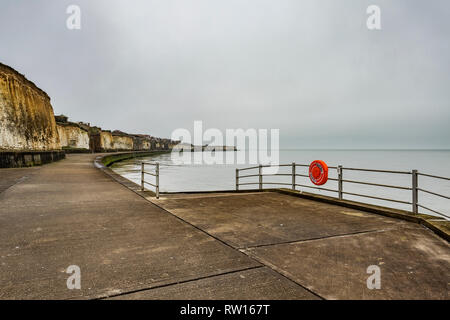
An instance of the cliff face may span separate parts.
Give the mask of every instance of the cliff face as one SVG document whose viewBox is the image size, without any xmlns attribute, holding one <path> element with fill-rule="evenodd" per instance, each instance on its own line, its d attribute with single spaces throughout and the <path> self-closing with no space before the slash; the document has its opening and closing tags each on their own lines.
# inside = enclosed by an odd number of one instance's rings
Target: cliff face
<svg viewBox="0 0 450 320">
<path fill-rule="evenodd" d="M 57 129 L 59 136 L 61 146 L 64 150 L 65 148 L 70 149 L 84 149 L 89 150 L 90 146 L 89 135 L 87 131 L 81 128 L 75 123 L 57 123 Z"/>
<path fill-rule="evenodd" d="M 60 150 L 61 148 L 53 112 L 49 96 L 30 81 L 13 69 L 0 63 L 0 150 L 7 151 L 29 151 Z"/>
<path fill-rule="evenodd" d="M 132 136 L 133 142 L 133 146 L 134 150 L 145 151 L 145 150 L 149 150 L 151 149 L 150 136 L 147 135 L 135 134 L 133 135 Z"/>
<path fill-rule="evenodd" d="M 101 148 L 106 151 L 115 149 L 114 148 L 114 142 L 113 137 L 110 131 L 102 131 L 100 134 Z"/>
<path fill-rule="evenodd" d="M 132 150 L 134 149 L 133 142 L 133 138 L 129 136 L 119 135 L 113 135 L 114 147 L 115 150 Z"/>
<path fill-rule="evenodd" d="M 66 152 L 95 152 L 168 150 L 178 142 L 167 139 L 156 138 L 146 134 L 130 134 L 117 130 L 113 132 L 104 130 L 83 122 L 74 123 L 68 121 L 68 117 L 63 115 L 55 116 L 51 105 L 49 96 L 21 74 L 8 66 L 0 63 L 0 167 L 17 167 L 35 165 L 46 163 L 64 158 Z"/>
</svg>

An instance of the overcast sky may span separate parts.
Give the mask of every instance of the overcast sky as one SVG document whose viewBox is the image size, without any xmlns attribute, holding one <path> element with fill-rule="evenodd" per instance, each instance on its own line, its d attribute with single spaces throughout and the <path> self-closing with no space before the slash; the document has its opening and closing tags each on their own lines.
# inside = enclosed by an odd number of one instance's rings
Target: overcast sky
<svg viewBox="0 0 450 320">
<path fill-rule="evenodd" d="M 65 114 L 73 121 L 84 121 L 104 128 L 169 137 L 175 128 L 192 129 L 194 120 L 203 120 L 205 128 L 231 128 L 280 129 L 280 146 L 286 148 L 450 148 L 450 1 L 374 0 L 193 0 L 123 1 L 0 0 L 0 61 L 24 74 L 49 94 L 56 114 Z M 81 7 L 81 30 L 69 30 L 66 26 L 66 9 L 71 3 Z M 368 31 L 366 9 L 371 3 L 381 7 L 381 30 Z"/>
</svg>

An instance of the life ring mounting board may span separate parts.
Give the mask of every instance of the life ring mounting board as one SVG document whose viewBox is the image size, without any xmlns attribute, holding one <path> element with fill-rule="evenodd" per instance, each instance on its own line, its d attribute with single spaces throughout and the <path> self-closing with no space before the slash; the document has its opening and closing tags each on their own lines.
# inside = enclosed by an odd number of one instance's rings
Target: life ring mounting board
<svg viewBox="0 0 450 320">
<path fill-rule="evenodd" d="M 316 160 L 312 162 L 311 163 L 309 167 L 309 176 L 312 183 L 316 185 L 322 185 L 326 183 L 328 179 L 328 167 L 326 163 L 324 161 L 320 160 Z"/>
</svg>

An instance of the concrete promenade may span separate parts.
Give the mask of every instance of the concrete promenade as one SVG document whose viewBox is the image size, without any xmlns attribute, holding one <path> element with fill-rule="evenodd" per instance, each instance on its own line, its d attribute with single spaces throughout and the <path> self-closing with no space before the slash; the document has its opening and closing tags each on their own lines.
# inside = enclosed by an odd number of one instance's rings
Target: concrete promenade
<svg viewBox="0 0 450 320">
<path fill-rule="evenodd" d="M 450 247 L 447 241 L 418 224 L 273 192 L 261 193 L 222 193 L 163 195 L 159 200 L 142 197 L 94 166 L 95 154 L 69 154 L 67 159 L 40 167 L 17 169 L 0 169 L 0 299 L 87 299 L 102 298 L 125 299 L 424 299 L 449 299 L 450 267 Z M 81 290 L 69 290 L 65 284 L 69 274 L 64 272 L 70 264 L 81 267 Z M 369 265 L 378 265 L 381 271 L 381 290 L 369 290 L 365 282 L 370 275 L 366 271 Z"/>
</svg>

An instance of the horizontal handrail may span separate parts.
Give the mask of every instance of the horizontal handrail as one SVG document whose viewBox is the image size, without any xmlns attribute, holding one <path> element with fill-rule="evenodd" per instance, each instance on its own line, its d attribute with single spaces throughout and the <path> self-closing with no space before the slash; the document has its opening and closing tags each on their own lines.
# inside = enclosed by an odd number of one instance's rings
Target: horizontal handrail
<svg viewBox="0 0 450 320">
<path fill-rule="evenodd" d="M 422 208 L 433 212 L 440 215 L 445 217 L 450 218 L 450 216 L 444 214 L 435 210 L 431 209 L 420 204 L 417 205 Z"/>
<path fill-rule="evenodd" d="M 327 188 L 319 187 L 311 186 L 300 184 L 295 184 L 295 186 L 299 186 L 309 188 L 321 190 L 326 191 L 334 192 L 338 192 L 338 190 L 331 189 Z"/>
<path fill-rule="evenodd" d="M 270 182 L 264 182 L 264 184 L 273 185 L 289 185 L 289 186 L 292 184 L 288 183 L 276 182 L 272 182 L 268 181 Z"/>
<path fill-rule="evenodd" d="M 430 194 L 444 198 L 449 199 L 450 201 L 450 197 L 437 193 L 427 190 L 419 188 L 417 190 Z"/>
<path fill-rule="evenodd" d="M 410 202 L 386 198 L 378 197 L 362 194 L 346 192 L 343 192 L 343 194 L 351 195 L 356 196 L 364 197 L 374 199 L 388 201 L 400 203 L 405 204 L 413 204 Z"/>
<path fill-rule="evenodd" d="M 249 170 L 259 168 L 259 166 L 256 166 L 252 167 L 242 168 L 238 168 L 235 170 L 240 171 Z"/>
<path fill-rule="evenodd" d="M 342 167 L 343 170 L 360 171 L 372 172 L 383 173 L 403 174 L 410 174 L 413 172 L 407 171 L 402 171 L 386 170 L 374 169 L 370 169 L 354 168 Z"/>
<path fill-rule="evenodd" d="M 293 165 L 291 164 L 268 164 L 266 165 L 261 165 L 262 168 L 269 167 L 290 167 Z M 241 168 L 237 168 L 238 171 L 241 171 L 255 169 L 259 168 L 261 166 L 251 166 L 253 167 Z M 295 166 L 304 167 L 308 167 L 311 165 L 305 164 L 295 164 Z M 336 166 L 328 166 L 328 168 L 334 169 L 338 169 L 337 168 Z"/>
<path fill-rule="evenodd" d="M 308 164 L 295 164 L 296 167 L 310 167 L 310 165 Z M 328 168 L 333 169 L 337 169 L 337 167 L 335 166 L 327 166 Z M 290 164 L 289 166 L 291 166 Z"/>
<path fill-rule="evenodd" d="M 259 174 L 253 174 L 255 175 L 250 175 L 240 176 L 240 178 L 245 178 L 259 176 Z"/>
<path fill-rule="evenodd" d="M 381 184 L 366 182 L 361 181 L 349 180 L 344 179 L 341 181 L 345 182 L 357 184 L 369 185 L 373 186 L 377 186 L 391 188 L 406 190 L 412 190 L 412 188 L 408 187 L 398 186 Z"/>
<path fill-rule="evenodd" d="M 261 176 L 265 177 L 266 176 L 292 176 L 292 174 L 286 173 L 278 173 L 276 174 L 256 174 L 239 176 L 239 178 L 257 177 Z M 309 177 L 309 175 L 297 174 L 295 176 L 305 177 Z M 338 179 L 334 178 L 328 177 L 328 180 L 333 181 L 338 181 Z"/>
<path fill-rule="evenodd" d="M 258 183 L 241 183 L 238 185 L 256 185 L 260 183 Z"/>
<path fill-rule="evenodd" d="M 158 187 L 156 185 L 145 181 L 142 183 L 147 184 L 153 186 L 154 187 Z"/>
<path fill-rule="evenodd" d="M 443 216 L 449 217 L 442 213 L 424 206 L 419 203 L 418 198 L 418 192 L 424 192 L 436 196 L 450 200 L 450 197 L 445 195 L 428 190 L 423 189 L 418 187 L 418 175 L 446 180 L 450 180 L 450 178 L 421 173 L 416 170 L 408 171 L 358 168 L 338 166 L 328 166 L 329 169 L 337 169 L 337 178 L 333 178 L 329 177 L 328 180 L 337 182 L 338 189 L 333 189 L 296 183 L 296 177 L 309 178 L 309 174 L 303 174 L 295 172 L 297 167 L 310 167 L 306 164 L 300 164 L 293 163 L 289 164 L 263 165 L 236 169 L 236 190 L 239 190 L 239 186 L 248 185 L 259 185 L 259 189 L 263 189 L 263 185 L 276 185 L 285 186 L 289 185 L 294 190 L 298 187 L 308 188 L 336 193 L 341 201 L 345 195 L 398 203 L 408 205 L 412 205 L 412 212 L 416 214 L 419 213 L 419 207 Z M 380 173 L 410 175 L 412 176 L 412 186 L 405 186 L 379 183 L 349 179 L 343 179 L 343 171 L 358 171 Z M 343 191 L 343 187 L 344 183 L 358 184 L 376 187 L 412 191 L 412 201 L 408 201 L 365 194 L 352 192 Z M 271 173 L 264 174 L 262 169 L 267 167 L 291 167 L 291 173 Z M 290 183 L 279 181 L 265 181 L 264 177 L 275 176 L 291 177 L 292 182 Z M 259 169 L 258 174 L 240 175 L 240 171 L 252 169 Z M 243 183 L 238 179 L 258 177 L 259 182 L 249 182 Z"/>
<path fill-rule="evenodd" d="M 422 173 L 418 173 L 419 175 L 433 178 L 441 179 L 450 181 L 450 178 L 446 177 L 439 176 L 433 175 Z"/>
</svg>

